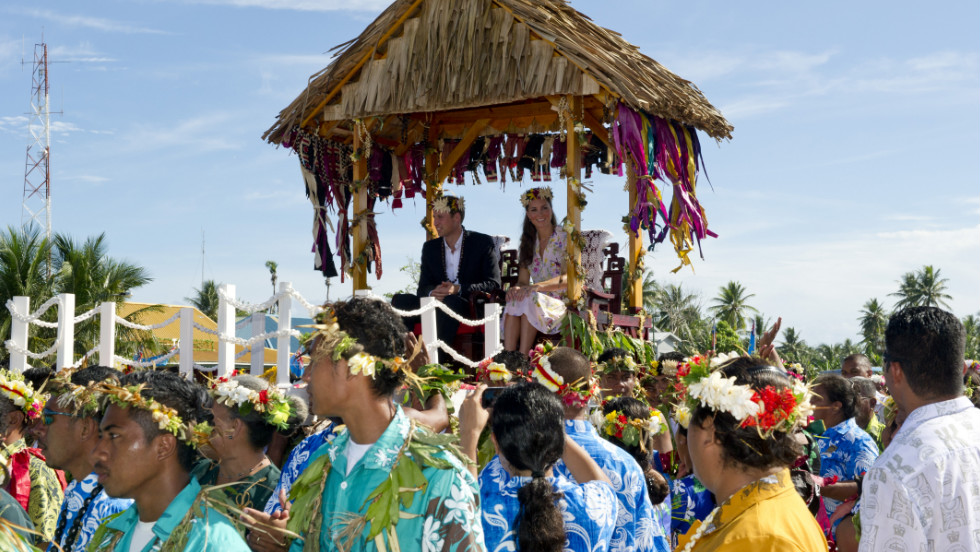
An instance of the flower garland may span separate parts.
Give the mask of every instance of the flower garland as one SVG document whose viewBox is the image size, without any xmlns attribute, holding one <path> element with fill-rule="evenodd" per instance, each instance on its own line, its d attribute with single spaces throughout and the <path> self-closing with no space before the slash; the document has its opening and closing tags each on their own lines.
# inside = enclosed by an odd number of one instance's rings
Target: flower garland
<svg viewBox="0 0 980 552">
<path fill-rule="evenodd" d="M 614 410 L 605 415 L 600 428 L 600 432 L 608 436 L 618 439 L 627 445 L 634 446 L 638 445 L 646 452 L 646 444 L 652 436 L 662 433 L 666 430 L 666 425 L 662 423 L 659 411 L 651 408 L 647 418 L 629 418 L 624 414 Z"/>
<path fill-rule="evenodd" d="M 308 326 L 318 331 L 310 333 L 308 344 L 315 344 L 311 351 L 311 365 L 318 361 L 324 355 L 329 355 L 332 361 L 336 363 L 343 359 L 347 360 L 350 375 L 364 375 L 373 378 L 379 369 L 387 369 L 394 372 L 404 370 L 407 377 L 412 378 L 410 363 L 420 349 L 420 342 L 409 359 L 398 356 L 393 359 L 383 359 L 367 353 L 357 341 L 339 327 L 334 309 L 328 306 L 318 317 L 319 323 Z"/>
<path fill-rule="evenodd" d="M 243 386 L 237 381 L 229 377 L 219 377 L 210 384 L 210 393 L 215 401 L 235 410 L 242 416 L 255 412 L 261 413 L 264 422 L 281 430 L 286 430 L 288 426 L 288 421 L 293 412 L 291 405 L 284 395 L 276 388 L 272 387 L 258 391 Z"/>
<path fill-rule="evenodd" d="M 44 404 L 47 400 L 46 396 L 37 392 L 24 380 L 22 375 L 0 369 L 0 394 L 9 400 L 22 411 L 29 420 L 36 420 L 41 416 Z"/>
<path fill-rule="evenodd" d="M 77 385 L 71 382 L 71 378 L 77 370 L 70 368 L 64 368 L 56 373 L 51 379 L 52 385 L 49 394 L 51 398 L 56 398 L 59 407 L 67 409 L 70 413 L 87 417 L 95 416 L 102 408 L 102 395 L 93 389 L 94 383 L 87 386 Z"/>
<path fill-rule="evenodd" d="M 176 410 L 153 399 L 145 397 L 140 393 L 147 387 L 143 384 L 131 386 L 119 386 L 103 382 L 93 386 L 93 390 L 106 396 L 111 403 L 123 408 L 133 408 L 150 412 L 152 419 L 160 430 L 173 434 L 177 439 L 194 448 L 207 444 L 211 432 L 213 428 L 205 422 L 194 424 L 184 422 Z"/>
<path fill-rule="evenodd" d="M 674 410 L 674 418 L 686 428 L 692 414 L 700 405 L 718 412 L 726 412 L 738 421 L 741 428 L 754 427 L 764 436 L 776 431 L 789 432 L 798 426 L 805 424 L 814 411 L 810 402 L 811 392 L 807 385 L 798 380 L 793 380 L 791 387 L 779 389 L 769 386 L 756 390 L 747 385 L 736 384 L 736 377 L 724 377 L 721 372 L 713 369 L 733 359 L 731 355 L 710 359 L 697 355 L 681 365 L 678 370 L 679 382 L 674 386 L 679 392 L 678 402 Z"/>
<path fill-rule="evenodd" d="M 477 381 L 485 381 L 505 383 L 509 383 L 514 378 L 514 374 L 510 372 L 504 364 L 494 361 L 492 357 L 481 361 L 477 367 L 475 376 Z M 522 373 L 518 372 L 518 377 L 522 377 Z"/>
<path fill-rule="evenodd" d="M 618 355 L 612 357 L 606 361 L 598 364 L 596 368 L 597 372 L 604 374 L 608 374 L 616 372 L 621 372 L 636 373 L 638 369 L 638 365 L 632 357 L 628 355 Z"/>
<path fill-rule="evenodd" d="M 525 209 L 529 206 L 531 201 L 537 199 L 544 199 L 550 204 L 553 198 L 553 193 L 550 187 L 546 186 L 540 187 L 532 188 L 523 193 L 520 198 L 521 203 Z"/>
<path fill-rule="evenodd" d="M 597 383 L 592 378 L 580 379 L 570 383 L 565 383 L 564 378 L 552 369 L 548 357 L 555 347 L 551 343 L 545 342 L 536 346 L 530 353 L 531 375 L 535 380 L 560 397 L 565 405 L 580 408 L 586 407 L 590 399 L 600 393 Z"/>
<path fill-rule="evenodd" d="M 444 195 L 434 200 L 432 207 L 433 212 L 444 213 L 448 214 L 465 212 L 465 202 L 464 198 Z"/>
</svg>

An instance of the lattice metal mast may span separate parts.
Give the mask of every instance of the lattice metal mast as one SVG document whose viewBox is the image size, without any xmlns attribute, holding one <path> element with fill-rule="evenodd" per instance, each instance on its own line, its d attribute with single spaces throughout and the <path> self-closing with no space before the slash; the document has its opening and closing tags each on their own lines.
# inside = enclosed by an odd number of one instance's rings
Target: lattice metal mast
<svg viewBox="0 0 980 552">
<path fill-rule="evenodd" d="M 35 44 L 32 77 L 32 87 L 31 110 L 29 114 L 29 130 L 31 137 L 27 147 L 25 169 L 22 215 L 22 224 L 25 228 L 36 223 L 45 230 L 46 238 L 51 239 L 51 191 L 50 168 L 50 118 L 47 45 L 43 43 Z"/>
</svg>

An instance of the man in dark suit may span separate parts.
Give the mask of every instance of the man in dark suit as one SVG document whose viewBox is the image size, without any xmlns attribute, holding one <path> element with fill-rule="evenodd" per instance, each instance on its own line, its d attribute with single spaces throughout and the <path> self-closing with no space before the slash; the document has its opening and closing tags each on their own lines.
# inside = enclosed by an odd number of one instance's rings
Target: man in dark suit
<svg viewBox="0 0 980 552">
<path fill-rule="evenodd" d="M 442 196 L 433 203 L 433 222 L 439 237 L 425 242 L 422 249 L 420 278 L 417 295 L 397 294 L 392 298 L 392 306 L 400 310 L 414 310 L 419 308 L 421 297 L 431 296 L 444 303 L 457 313 L 469 318 L 469 299 L 472 293 L 478 291 L 489 292 L 500 288 L 500 274 L 497 249 L 493 240 L 489 235 L 465 230 L 462 225 L 465 214 L 463 199 L 451 196 Z M 439 339 L 448 344 L 453 342 L 460 322 L 437 309 L 437 334 Z M 405 324 L 411 330 L 419 321 L 419 317 L 404 317 Z"/>
</svg>

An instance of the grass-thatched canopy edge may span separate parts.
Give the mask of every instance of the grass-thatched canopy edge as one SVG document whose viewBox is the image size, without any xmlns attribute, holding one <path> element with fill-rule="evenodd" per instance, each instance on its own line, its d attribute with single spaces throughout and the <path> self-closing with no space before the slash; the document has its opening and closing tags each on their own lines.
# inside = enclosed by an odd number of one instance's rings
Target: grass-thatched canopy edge
<svg viewBox="0 0 980 552">
<path fill-rule="evenodd" d="M 583 117 L 587 126 L 594 128 L 614 118 L 618 101 L 635 110 L 697 128 L 717 140 L 731 138 L 732 126 L 692 83 L 672 73 L 614 32 L 598 26 L 563 0 L 395 0 L 358 38 L 334 48 L 341 51 L 328 67 L 311 77 L 309 85 L 279 116 L 262 138 L 279 145 L 292 128 L 302 127 L 334 140 L 350 142 L 353 119 L 365 119 L 375 142 L 400 149 L 423 138 L 423 125 L 437 124 L 440 137 L 461 137 L 476 120 L 490 119 L 481 134 L 558 131 L 559 123 L 554 105 L 562 95 L 583 96 Z"/>
</svg>

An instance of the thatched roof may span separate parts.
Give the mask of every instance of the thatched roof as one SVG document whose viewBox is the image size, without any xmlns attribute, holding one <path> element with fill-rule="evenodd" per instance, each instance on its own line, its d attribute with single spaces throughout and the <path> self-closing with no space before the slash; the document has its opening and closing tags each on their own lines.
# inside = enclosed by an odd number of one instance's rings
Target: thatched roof
<svg viewBox="0 0 980 552">
<path fill-rule="evenodd" d="M 535 120 L 521 119 L 521 124 L 529 127 L 558 124 L 549 102 L 562 95 L 586 96 L 585 108 L 601 121 L 618 100 L 635 109 L 698 128 L 716 139 L 730 138 L 733 128 L 694 85 L 669 71 L 612 31 L 598 26 L 563 0 L 396 0 L 354 40 L 336 47 L 342 51 L 328 67 L 311 77 L 309 87 L 280 114 L 276 122 L 262 137 L 278 145 L 293 127 L 319 124 L 321 133 L 346 132 L 340 122 L 379 116 L 383 124 L 374 130 L 402 143 L 390 119 L 411 114 L 415 121 L 432 113 L 495 106 L 503 110 L 488 114 L 493 118 L 511 108 L 513 116 L 537 114 Z M 468 112 L 456 111 L 458 118 L 465 119 Z M 488 116 L 485 111 L 472 119 Z M 500 123 L 490 125 L 504 131 Z"/>
</svg>

